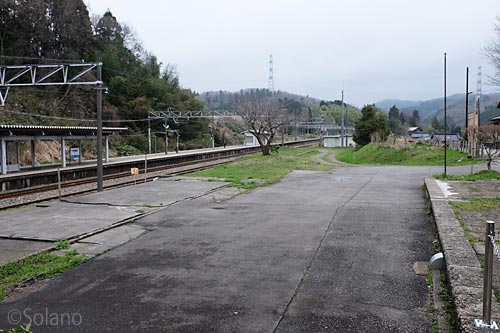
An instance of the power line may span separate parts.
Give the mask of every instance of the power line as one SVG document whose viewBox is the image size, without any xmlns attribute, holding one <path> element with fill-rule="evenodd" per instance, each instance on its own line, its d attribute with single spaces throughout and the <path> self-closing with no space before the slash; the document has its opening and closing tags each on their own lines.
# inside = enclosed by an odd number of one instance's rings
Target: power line
<svg viewBox="0 0 500 333">
<path fill-rule="evenodd" d="M 42 58 L 36 57 L 29 57 L 11 56 L 0 56 L 0 58 L 5 59 L 14 59 L 31 60 L 44 61 L 42 62 L 49 61 L 61 63 L 63 62 L 72 63 L 85 63 L 85 61 L 81 60 L 61 59 Z"/>
<path fill-rule="evenodd" d="M 75 121 L 86 122 L 94 122 L 97 120 L 95 119 L 70 118 L 66 117 L 51 116 L 39 114 L 28 113 L 10 110 L 2 110 L 2 112 L 26 116 L 38 117 L 43 118 L 61 120 Z M 122 119 L 116 120 L 117 119 L 111 120 L 104 120 L 103 118 L 103 122 L 112 123 L 116 123 L 137 122 L 145 122 L 149 120 L 146 118 L 144 119 L 134 119 L 126 120 Z"/>
</svg>

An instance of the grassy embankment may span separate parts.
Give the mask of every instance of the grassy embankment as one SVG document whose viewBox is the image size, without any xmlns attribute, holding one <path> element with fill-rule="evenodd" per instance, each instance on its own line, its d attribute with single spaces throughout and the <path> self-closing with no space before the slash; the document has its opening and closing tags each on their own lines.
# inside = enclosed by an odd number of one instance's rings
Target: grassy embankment
<svg viewBox="0 0 500 333">
<path fill-rule="evenodd" d="M 414 166 L 438 166 L 444 164 L 444 155 L 443 148 L 438 148 L 432 145 L 423 143 L 409 144 L 396 148 L 384 143 L 385 144 L 369 144 L 359 149 L 353 148 L 344 150 L 337 155 L 337 159 L 343 162 L 353 164 L 376 165 L 391 165 Z M 451 166 L 464 165 L 470 164 L 465 153 L 449 149 L 447 151 L 447 165 Z"/>
<path fill-rule="evenodd" d="M 187 176 L 206 177 L 213 181 L 220 180 L 230 182 L 232 187 L 248 189 L 271 184 L 277 181 L 291 171 L 296 169 L 323 171 L 331 169 L 334 165 L 325 161 L 319 157 L 324 152 L 328 153 L 332 150 L 315 147 L 306 147 L 302 148 L 280 148 L 278 152 L 266 157 L 259 153 L 244 156 L 234 163 L 192 173 Z"/>
</svg>

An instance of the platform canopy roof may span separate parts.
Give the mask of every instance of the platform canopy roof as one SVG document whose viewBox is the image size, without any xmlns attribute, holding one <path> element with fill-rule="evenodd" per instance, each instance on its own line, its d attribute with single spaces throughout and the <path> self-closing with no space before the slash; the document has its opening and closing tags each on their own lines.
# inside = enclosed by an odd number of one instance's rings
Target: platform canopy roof
<svg viewBox="0 0 500 333">
<path fill-rule="evenodd" d="M 0 125 L 0 136 L 72 136 L 93 136 L 97 135 L 97 127 L 73 126 L 51 126 L 29 125 Z M 102 129 L 103 135 L 109 135 L 128 130 L 128 127 L 103 127 Z"/>
</svg>

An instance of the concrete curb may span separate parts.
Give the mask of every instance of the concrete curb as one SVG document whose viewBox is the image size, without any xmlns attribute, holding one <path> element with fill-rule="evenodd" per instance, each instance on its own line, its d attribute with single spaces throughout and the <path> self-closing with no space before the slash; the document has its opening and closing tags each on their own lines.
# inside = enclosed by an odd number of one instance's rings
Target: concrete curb
<svg viewBox="0 0 500 333">
<path fill-rule="evenodd" d="M 485 332 L 484 328 L 482 329 L 477 328 L 473 320 L 482 318 L 483 276 L 481 266 L 475 252 L 466 238 L 462 229 L 453 211 L 448 203 L 448 196 L 442 189 L 434 178 L 425 178 L 425 184 L 435 220 L 436 227 L 445 259 L 452 297 L 456 308 L 458 323 L 462 332 Z M 493 297 L 492 306 L 492 318 L 497 324 L 500 323 L 500 307 Z"/>
</svg>

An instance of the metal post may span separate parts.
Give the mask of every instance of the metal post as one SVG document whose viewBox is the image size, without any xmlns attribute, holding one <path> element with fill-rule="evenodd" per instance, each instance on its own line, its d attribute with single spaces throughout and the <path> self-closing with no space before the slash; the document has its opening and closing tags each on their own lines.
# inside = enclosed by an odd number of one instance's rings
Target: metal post
<svg viewBox="0 0 500 333">
<path fill-rule="evenodd" d="M 83 147 L 82 140 L 79 140 L 79 152 L 78 163 L 81 164 L 82 160 L 83 151 Z"/>
<path fill-rule="evenodd" d="M 65 141 L 64 137 L 61 137 L 61 165 L 64 169 L 66 166 L 66 148 Z"/>
<path fill-rule="evenodd" d="M 102 85 L 103 87 L 102 78 L 102 63 L 100 60 L 97 64 L 97 81 L 98 79 L 97 88 L 97 124 L 97 191 L 99 192 L 103 191 L 103 156 L 102 152 L 103 148 L 102 135 L 102 129 L 103 125 L 102 120 Z"/>
<path fill-rule="evenodd" d="M 147 154 L 145 154 L 145 161 L 144 176 L 144 181 L 146 184 L 147 180 Z"/>
<path fill-rule="evenodd" d="M 214 111 L 212 108 L 211 128 L 211 135 L 212 143 L 211 141 L 212 147 L 212 149 L 215 149 L 215 136 L 214 119 Z"/>
<path fill-rule="evenodd" d="M 35 140 L 31 140 L 30 142 L 31 160 L 32 167 L 35 167 L 36 165 L 36 161 L 35 144 Z"/>
<path fill-rule="evenodd" d="M 105 156 L 104 161 L 105 163 L 109 163 L 109 136 L 107 135 L 105 135 L 105 147 L 104 145 L 105 151 Z"/>
<path fill-rule="evenodd" d="M 6 142 L 2 136 L 1 141 L 1 168 L 2 174 L 7 174 L 7 155 Z"/>
<path fill-rule="evenodd" d="M 150 115 L 148 112 L 148 153 L 151 154 L 151 148 L 152 150 L 151 143 L 151 126 L 150 119 Z"/>
<path fill-rule="evenodd" d="M 165 117 L 164 120 L 165 138 L 165 156 L 168 152 L 168 120 L 166 113 L 164 116 Z"/>
<path fill-rule="evenodd" d="M 447 128 L 446 108 L 447 107 L 446 96 L 446 53 L 444 53 L 444 175 L 446 178 L 447 170 L 447 162 L 446 158 L 447 148 Z"/>
<path fill-rule="evenodd" d="M 58 184 L 58 193 L 59 201 L 61 201 L 61 179 L 60 168 L 57 168 Z"/>
<path fill-rule="evenodd" d="M 469 81 L 469 67 L 466 67 L 466 91 L 465 114 L 465 128 L 467 134 L 468 132 L 468 105 L 469 87 L 468 89 Z"/>
<path fill-rule="evenodd" d="M 344 147 L 345 130 L 344 115 L 344 90 L 342 90 L 341 110 L 341 147 Z"/>
<path fill-rule="evenodd" d="M 493 248 L 492 241 L 490 238 L 490 236 L 494 237 L 494 232 L 495 222 L 491 221 L 486 221 L 485 247 L 484 270 L 484 277 L 483 300 L 483 322 L 491 326 L 491 318 L 492 286 L 493 257 Z"/>
<path fill-rule="evenodd" d="M 178 154 L 179 150 L 179 139 L 180 135 L 178 131 L 176 133 L 176 151 Z"/>
</svg>

